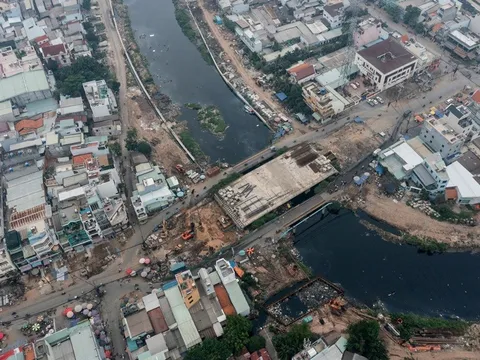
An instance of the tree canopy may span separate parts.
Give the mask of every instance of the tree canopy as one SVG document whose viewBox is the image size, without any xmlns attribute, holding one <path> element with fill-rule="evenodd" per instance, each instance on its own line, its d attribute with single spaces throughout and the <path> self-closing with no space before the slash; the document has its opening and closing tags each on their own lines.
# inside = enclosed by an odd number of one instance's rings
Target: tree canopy
<svg viewBox="0 0 480 360">
<path fill-rule="evenodd" d="M 131 151 L 136 150 L 138 143 L 138 133 L 136 128 L 129 128 L 127 131 L 125 142 L 125 146 L 127 150 Z"/>
<path fill-rule="evenodd" d="M 116 141 L 112 143 L 108 145 L 108 146 L 110 150 L 114 155 L 119 156 L 121 155 L 121 151 L 122 149 L 120 143 L 119 143 Z"/>
<path fill-rule="evenodd" d="M 247 342 L 246 345 L 247 348 L 250 353 L 257 351 L 263 348 L 265 348 L 266 342 L 265 338 L 261 337 L 263 336 L 253 335 L 255 336 L 250 337 Z"/>
<path fill-rule="evenodd" d="M 237 315 L 235 316 L 227 316 L 227 323 L 223 339 L 227 345 L 232 351 L 234 354 L 238 354 L 242 350 L 250 336 L 250 332 L 252 328 L 252 324 L 249 320 L 242 316 Z"/>
<path fill-rule="evenodd" d="M 74 96 L 81 96 L 82 88 L 82 83 L 94 80 L 99 80 L 104 79 L 110 87 L 115 82 L 112 75 L 112 74 L 106 66 L 98 62 L 94 59 L 90 57 L 79 57 L 71 66 L 59 68 L 54 74 L 60 94 Z"/>
<path fill-rule="evenodd" d="M 362 320 L 358 322 L 350 325 L 347 330 L 348 334 L 347 350 L 351 352 L 358 353 L 370 359 L 381 360 L 387 360 L 389 359 L 387 350 L 383 341 L 379 337 L 379 332 L 380 328 L 378 322 L 374 320 Z"/>
<path fill-rule="evenodd" d="M 405 13 L 403 17 L 403 22 L 411 27 L 415 27 L 418 21 L 421 11 L 418 7 L 413 7 L 412 5 L 408 5 L 405 10 Z"/>
<path fill-rule="evenodd" d="M 148 157 L 150 157 L 151 153 L 152 153 L 152 149 L 149 143 L 145 141 L 139 141 L 137 145 L 136 150 Z"/>
<path fill-rule="evenodd" d="M 207 338 L 200 344 L 190 349 L 184 358 L 186 360 L 225 360 L 229 358 L 231 354 L 231 352 L 227 345 L 222 341 L 215 339 L 211 339 Z"/>
<path fill-rule="evenodd" d="M 313 339 L 313 334 L 306 323 L 299 324 L 293 325 L 288 333 L 276 335 L 273 338 L 273 344 L 277 352 L 278 356 L 280 360 L 289 360 L 297 353 L 302 350 L 305 339 Z"/>
</svg>

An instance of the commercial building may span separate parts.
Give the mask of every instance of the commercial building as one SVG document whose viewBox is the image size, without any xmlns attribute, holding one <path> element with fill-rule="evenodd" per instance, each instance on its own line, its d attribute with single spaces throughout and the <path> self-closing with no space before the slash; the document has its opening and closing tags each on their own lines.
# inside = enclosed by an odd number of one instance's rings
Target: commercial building
<svg viewBox="0 0 480 360">
<path fill-rule="evenodd" d="M 100 360 L 104 359 L 104 351 L 99 347 L 89 321 L 85 320 L 77 325 L 61 330 L 49 335 L 42 339 L 35 342 L 35 352 L 38 360 Z"/>
<path fill-rule="evenodd" d="M 231 218 L 238 228 L 243 229 L 259 218 L 301 194 L 337 172 L 328 159 L 310 144 L 301 144 L 284 154 L 275 158 L 267 163 L 223 188 L 215 195 L 215 199 Z"/>
<path fill-rule="evenodd" d="M 413 75 L 417 67 L 418 59 L 403 46 L 391 37 L 362 50 L 357 52 L 354 63 L 357 65 L 361 73 L 370 80 L 375 87 L 377 91 L 383 91 L 404 81 Z"/>
<path fill-rule="evenodd" d="M 17 269 L 13 262 L 7 249 L 6 239 L 2 239 L 0 243 L 0 279 L 4 279 L 6 277 L 11 273 L 15 272 Z"/>
<path fill-rule="evenodd" d="M 319 121 L 323 123 L 331 119 L 335 115 L 344 111 L 346 107 L 350 105 L 349 101 L 347 100 L 336 91 L 329 86 L 323 87 L 314 82 L 312 82 L 305 85 L 302 89 L 302 95 L 306 104 L 310 107 L 314 113 L 318 114 Z"/>
<path fill-rule="evenodd" d="M 437 111 L 437 114 L 424 120 L 420 135 L 422 141 L 435 151 L 439 152 L 444 160 L 448 163 L 453 161 L 460 153 L 461 148 L 465 143 L 475 139 L 479 136 L 480 130 L 480 126 L 473 121 L 470 117 L 470 111 L 463 105 L 457 106 L 451 105 L 446 108 L 445 114 Z"/>
<path fill-rule="evenodd" d="M 94 122 L 97 121 L 102 121 L 102 117 L 109 116 L 118 112 L 116 99 L 112 91 L 108 87 L 105 80 L 95 80 L 89 82 L 83 83 L 83 88 L 91 109 Z"/>
<path fill-rule="evenodd" d="M 478 49 L 480 45 L 480 38 L 475 34 L 465 29 L 459 29 L 453 31 L 449 33 L 444 45 L 448 49 L 463 59 L 475 59 L 478 55 Z"/>
<path fill-rule="evenodd" d="M 33 102 L 52 98 L 52 93 L 44 70 L 40 60 L 32 47 L 25 47 L 23 50 L 26 54 L 19 59 L 11 47 L 0 48 L 0 102 L 9 100 L 16 106 L 21 107 Z"/>
</svg>

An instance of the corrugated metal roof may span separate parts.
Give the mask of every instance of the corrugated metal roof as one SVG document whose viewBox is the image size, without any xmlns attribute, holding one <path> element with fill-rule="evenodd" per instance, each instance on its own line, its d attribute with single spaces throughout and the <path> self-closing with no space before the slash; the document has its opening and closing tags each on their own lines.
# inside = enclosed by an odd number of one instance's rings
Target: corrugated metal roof
<svg viewBox="0 0 480 360">
<path fill-rule="evenodd" d="M 153 293 L 143 297 L 142 300 L 145 306 L 145 309 L 147 312 L 160 307 L 159 299 L 158 298 L 155 293 Z"/>
<path fill-rule="evenodd" d="M 29 92 L 41 91 L 50 90 L 49 85 L 45 73 L 42 68 L 38 70 L 25 72 L 10 77 L 4 78 L 0 80 L 0 101 L 4 101 Z"/>
<path fill-rule="evenodd" d="M 177 322 L 180 333 L 187 349 L 201 342 L 201 339 L 190 314 L 184 303 L 183 299 L 179 290 L 177 287 L 172 287 L 172 288 L 165 290 L 165 295 L 171 307 L 174 316 Z"/>
<path fill-rule="evenodd" d="M 470 172 L 457 161 L 447 166 L 446 170 L 450 180 L 448 183 L 447 187 L 456 187 L 459 199 L 464 198 L 471 199 L 480 198 L 480 184 L 476 182 L 476 181 Z"/>
<path fill-rule="evenodd" d="M 238 315 L 248 316 L 250 312 L 250 308 L 240 287 L 238 283 L 235 281 L 225 284 L 225 288 L 234 307 Z"/>
<path fill-rule="evenodd" d="M 149 318 L 154 330 L 155 334 L 160 334 L 168 330 L 169 328 L 165 320 L 165 318 L 159 306 L 156 308 L 147 312 Z"/>
<path fill-rule="evenodd" d="M 160 307 L 165 318 L 166 322 L 170 329 L 171 328 L 176 327 L 176 321 L 174 317 L 170 306 L 166 297 L 163 296 L 159 298 Z"/>
</svg>

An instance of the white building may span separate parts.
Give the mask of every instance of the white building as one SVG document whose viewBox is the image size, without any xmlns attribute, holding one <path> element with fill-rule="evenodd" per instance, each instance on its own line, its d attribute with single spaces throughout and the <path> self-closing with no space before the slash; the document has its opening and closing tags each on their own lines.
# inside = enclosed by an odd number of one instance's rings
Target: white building
<svg viewBox="0 0 480 360">
<path fill-rule="evenodd" d="M 219 276 L 224 287 L 227 292 L 231 302 L 234 307 L 236 312 L 238 315 L 247 316 L 250 314 L 250 307 L 247 302 L 245 296 L 242 291 L 236 279 L 234 270 L 228 261 L 222 258 L 216 261 L 215 265 L 215 269 Z"/>
<path fill-rule="evenodd" d="M 444 116 L 440 117 L 433 117 L 428 118 L 424 121 L 420 135 L 422 141 L 435 151 L 439 152 L 444 160 L 448 163 L 458 156 L 462 147 L 465 143 L 478 137 L 480 130 L 477 124 L 469 118 L 470 113 L 464 105 L 458 106 L 450 105 L 447 110 Z"/>
<path fill-rule="evenodd" d="M 58 110 L 56 111 L 61 115 L 65 115 L 70 114 L 79 113 L 84 111 L 84 107 L 83 100 L 81 97 L 77 97 L 71 98 L 60 95 L 60 106 Z"/>
<path fill-rule="evenodd" d="M 447 173 L 450 179 L 447 185 L 447 200 L 455 200 L 460 204 L 465 204 L 474 205 L 480 203 L 480 185 L 466 168 L 457 161 L 447 166 Z"/>
<path fill-rule="evenodd" d="M 418 59 L 403 46 L 392 38 L 389 38 L 385 40 L 357 52 L 355 59 L 355 63 L 363 75 L 369 78 L 371 82 L 375 85 L 378 91 L 383 91 L 400 83 L 411 77 L 417 68 Z"/>
<path fill-rule="evenodd" d="M 107 86 L 105 80 L 101 80 L 95 81 L 96 80 L 84 83 L 83 84 L 83 88 L 91 109 L 94 121 L 101 121 L 103 117 L 112 115 L 118 111 L 117 107 L 117 103 L 114 95 L 112 91 Z"/>
<path fill-rule="evenodd" d="M 325 5 L 323 9 L 323 17 L 329 24 L 331 29 L 334 29 L 342 26 L 344 18 L 344 6 L 342 2 L 338 3 L 326 5 Z"/>
<path fill-rule="evenodd" d="M 15 272 L 17 269 L 13 263 L 8 252 L 6 246 L 5 241 L 3 238 L 0 243 L 0 279 L 5 277 L 6 276 L 11 272 Z"/>
</svg>

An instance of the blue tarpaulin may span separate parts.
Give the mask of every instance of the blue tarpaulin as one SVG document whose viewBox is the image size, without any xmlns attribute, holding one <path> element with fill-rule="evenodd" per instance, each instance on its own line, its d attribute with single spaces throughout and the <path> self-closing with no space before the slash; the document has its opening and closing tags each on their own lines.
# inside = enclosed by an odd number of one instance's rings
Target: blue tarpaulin
<svg viewBox="0 0 480 360">
<path fill-rule="evenodd" d="M 378 175 L 383 175 L 384 173 L 384 169 L 382 165 L 380 164 L 378 164 L 375 169 L 375 171 L 376 171 Z"/>
<path fill-rule="evenodd" d="M 287 95 L 285 93 L 281 92 L 280 93 L 276 93 L 275 95 L 279 100 L 280 101 L 282 102 L 287 99 Z"/>
<path fill-rule="evenodd" d="M 439 110 L 437 110 L 436 109 L 435 114 L 438 118 L 443 118 L 444 114 Z"/>
</svg>

